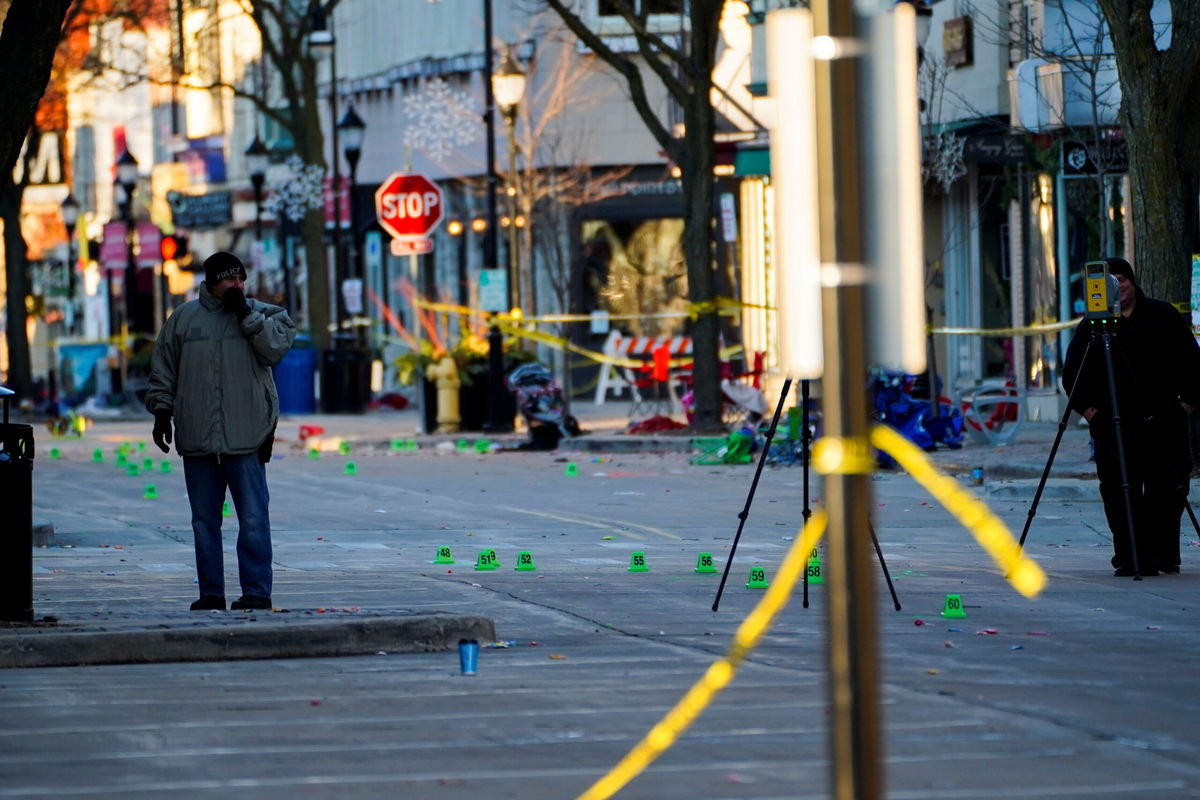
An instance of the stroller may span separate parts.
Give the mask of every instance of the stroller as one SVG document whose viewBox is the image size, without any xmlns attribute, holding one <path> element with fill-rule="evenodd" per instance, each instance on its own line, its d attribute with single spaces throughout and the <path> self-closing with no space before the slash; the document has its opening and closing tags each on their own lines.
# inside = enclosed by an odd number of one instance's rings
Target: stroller
<svg viewBox="0 0 1200 800">
<path fill-rule="evenodd" d="M 919 385 L 919 376 L 880 370 L 873 373 L 870 385 L 875 411 L 874 418 L 895 429 L 924 451 L 934 451 L 940 443 L 951 449 L 961 449 L 964 437 L 962 412 L 951 405 L 948 399 L 939 396 L 936 411 L 930 400 L 918 399 L 922 393 L 929 394 L 927 387 Z M 880 467 L 889 468 L 895 466 L 894 460 L 879 452 Z"/>
<path fill-rule="evenodd" d="M 530 441 L 522 444 L 518 449 L 529 450 L 554 450 L 563 436 L 578 436 L 582 434 L 577 421 L 574 417 L 565 414 L 565 404 L 562 389 L 545 366 L 537 362 L 530 362 L 517 367 L 505 378 L 510 391 L 515 393 L 518 407 L 529 429 Z"/>
</svg>

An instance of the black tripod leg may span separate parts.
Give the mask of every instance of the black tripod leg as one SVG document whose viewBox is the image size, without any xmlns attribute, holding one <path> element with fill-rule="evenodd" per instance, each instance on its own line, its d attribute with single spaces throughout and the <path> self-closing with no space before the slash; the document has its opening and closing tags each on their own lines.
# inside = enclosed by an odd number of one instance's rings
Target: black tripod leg
<svg viewBox="0 0 1200 800">
<path fill-rule="evenodd" d="M 1071 412 L 1071 405 L 1075 392 L 1081 384 L 1080 379 L 1087 363 L 1087 357 L 1092 345 L 1092 340 L 1090 336 L 1088 342 L 1080 362 L 1081 367 L 1067 400 L 1065 409 L 1059 423 L 1056 436 L 1043 471 L 1023 528 L 1018 545 L 1022 549 L 1025 542 L 1036 512 L 1057 452 L 1066 429 Z"/>
<path fill-rule="evenodd" d="M 788 378 L 784 383 L 780 398 L 774 413 L 770 427 L 766 435 L 766 440 L 760 454 L 754 477 L 747 496 L 744 508 L 738 515 L 739 523 L 712 608 L 714 612 L 718 610 L 719 603 L 731 568 L 738 543 L 748 516 L 754 495 L 764 466 L 766 461 L 784 403 L 790 390 L 792 379 Z"/>
<path fill-rule="evenodd" d="M 901 605 L 899 601 L 887 566 L 878 541 L 873 525 L 869 524 L 868 529 L 883 573 L 896 610 L 901 611 Z"/>
<path fill-rule="evenodd" d="M 1136 538 L 1125 449 L 1121 428 L 1121 423 L 1114 372 L 1110 331 L 1102 330 L 1101 335 L 1103 340 L 1109 389 L 1113 415 L 1112 421 L 1116 443 L 1128 533 L 1130 543 L 1132 564 L 1135 582 L 1142 580 L 1138 559 Z"/>
<path fill-rule="evenodd" d="M 806 379 L 801 379 L 801 408 L 802 428 L 801 432 L 802 452 L 803 498 L 802 518 L 806 525 L 811 515 L 809 488 L 810 464 L 809 456 L 810 452 L 809 406 L 810 394 L 810 381 Z M 808 570 L 804 569 L 802 579 L 803 589 L 802 608 L 809 608 L 809 591 Z"/>
<path fill-rule="evenodd" d="M 1188 499 L 1185 495 L 1183 504 L 1197 534 L 1198 538 L 1200 538 L 1200 525 Z"/>
</svg>

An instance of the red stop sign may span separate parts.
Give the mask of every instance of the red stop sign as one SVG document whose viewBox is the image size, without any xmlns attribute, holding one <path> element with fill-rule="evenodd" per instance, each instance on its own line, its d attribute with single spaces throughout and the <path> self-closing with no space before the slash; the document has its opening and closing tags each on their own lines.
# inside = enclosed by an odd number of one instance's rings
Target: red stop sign
<svg viewBox="0 0 1200 800">
<path fill-rule="evenodd" d="M 442 195 L 439 187 L 424 176 L 394 173 L 376 190 L 375 203 L 379 224 L 394 237 L 400 239 L 407 239 L 425 237 L 433 231 L 442 219 Z"/>
</svg>

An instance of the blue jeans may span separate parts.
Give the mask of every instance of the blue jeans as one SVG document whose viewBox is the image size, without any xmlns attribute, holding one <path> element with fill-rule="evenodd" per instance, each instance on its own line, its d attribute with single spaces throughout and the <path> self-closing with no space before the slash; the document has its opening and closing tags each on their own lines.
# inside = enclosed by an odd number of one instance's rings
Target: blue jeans
<svg viewBox="0 0 1200 800">
<path fill-rule="evenodd" d="M 231 494 L 239 525 L 237 548 L 240 582 L 243 595 L 270 597 L 272 588 L 272 548 L 268 507 L 269 501 L 265 470 L 256 453 L 183 458 L 185 478 L 191 510 L 200 594 L 225 596 L 221 525 L 223 504 L 227 487 Z"/>
</svg>

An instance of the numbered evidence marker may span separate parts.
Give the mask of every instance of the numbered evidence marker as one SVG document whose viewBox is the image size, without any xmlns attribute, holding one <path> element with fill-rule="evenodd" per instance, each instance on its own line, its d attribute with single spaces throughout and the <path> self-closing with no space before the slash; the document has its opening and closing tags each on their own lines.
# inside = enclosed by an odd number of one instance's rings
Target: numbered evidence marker
<svg viewBox="0 0 1200 800">
<path fill-rule="evenodd" d="M 636 551 L 631 554 L 631 558 L 629 572 L 648 572 L 649 568 L 647 562 L 644 552 L 640 551 Z"/>
<path fill-rule="evenodd" d="M 960 595 L 956 594 L 946 594 L 944 609 L 941 614 L 944 618 L 966 618 L 965 609 Z"/>
<path fill-rule="evenodd" d="M 431 563 L 438 564 L 452 564 L 456 563 L 452 556 L 451 548 L 448 546 L 439 546 L 435 560 Z"/>
<path fill-rule="evenodd" d="M 814 557 L 809 559 L 806 570 L 807 580 L 810 585 L 823 585 L 823 579 L 822 563 L 819 558 Z"/>
<path fill-rule="evenodd" d="M 475 566 L 475 570 L 480 571 L 495 571 L 499 566 L 498 558 L 494 549 L 480 550 L 477 557 L 477 562 Z"/>
<path fill-rule="evenodd" d="M 708 552 L 703 552 L 699 554 L 695 570 L 696 573 L 714 573 L 717 571 L 714 564 L 712 554 Z"/>
<path fill-rule="evenodd" d="M 534 563 L 532 555 L 530 551 L 521 551 L 518 555 L 517 564 L 514 569 L 517 571 L 535 571 L 536 567 Z"/>
<path fill-rule="evenodd" d="M 767 589 L 769 585 L 766 579 L 765 570 L 760 567 L 755 567 L 750 570 L 748 582 L 746 585 L 747 588 L 756 589 Z"/>
</svg>

